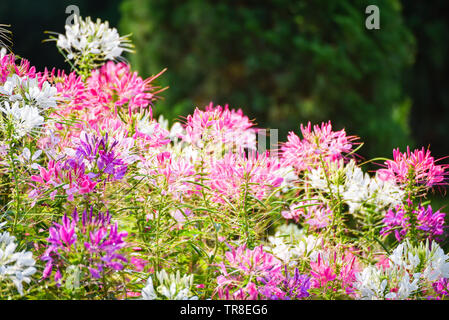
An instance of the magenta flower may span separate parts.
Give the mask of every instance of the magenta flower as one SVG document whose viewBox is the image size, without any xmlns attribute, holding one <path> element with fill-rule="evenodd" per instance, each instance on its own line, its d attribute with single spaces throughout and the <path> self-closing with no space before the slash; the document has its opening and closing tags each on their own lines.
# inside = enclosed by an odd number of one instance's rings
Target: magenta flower
<svg viewBox="0 0 449 320">
<path fill-rule="evenodd" d="M 16 64 L 16 57 L 12 54 L 7 54 L 2 58 L 0 60 L 0 84 L 4 83 L 7 79 L 7 78 L 13 74 L 17 74 L 19 77 L 36 78 L 36 72 L 35 67 L 30 66 L 30 64 L 28 60 L 22 58 L 19 65 Z"/>
<path fill-rule="evenodd" d="M 280 168 L 280 163 L 274 158 L 269 156 L 269 153 L 259 154 L 256 152 L 249 152 L 248 156 L 241 154 L 228 153 L 221 159 L 215 160 L 211 160 L 211 170 L 205 183 L 215 192 L 215 200 L 221 203 L 225 203 L 223 196 L 227 197 L 232 200 L 238 199 L 242 192 L 248 192 L 260 200 L 264 199 L 273 189 L 280 186 L 283 180 L 278 171 Z"/>
<path fill-rule="evenodd" d="M 353 136 L 347 136 L 344 129 L 337 131 L 332 131 L 332 126 L 330 121 L 327 123 L 322 123 L 321 126 L 313 125 L 313 132 L 310 121 L 306 127 L 301 124 L 301 130 L 303 137 L 302 141 L 293 131 L 289 133 L 287 142 L 283 144 L 281 148 L 282 154 L 283 164 L 287 166 L 291 165 L 298 171 L 308 170 L 317 165 L 320 161 L 320 157 L 325 161 L 336 161 L 344 158 L 344 153 L 348 153 L 352 150 L 353 142 L 357 138 Z"/>
<path fill-rule="evenodd" d="M 220 266 L 221 275 L 217 277 L 218 286 L 216 290 L 220 299 L 256 299 L 262 295 L 260 290 L 268 285 L 274 287 L 273 283 L 279 283 L 282 278 L 281 268 L 282 266 L 279 260 L 275 258 L 272 254 L 263 251 L 263 247 L 259 246 L 252 250 L 242 246 L 237 248 L 231 247 L 231 251 L 225 253 L 226 260 L 217 266 Z"/>
<path fill-rule="evenodd" d="M 444 233 L 445 213 L 439 212 L 439 210 L 434 213 L 430 205 L 426 208 L 419 204 L 418 209 L 414 210 L 412 214 L 416 216 L 416 229 L 421 231 L 419 235 L 430 240 L 435 239 L 433 240 L 441 241 L 438 237 Z M 388 235 L 393 231 L 398 242 L 405 238 L 409 231 L 410 227 L 410 218 L 406 213 L 404 206 L 398 206 L 395 210 L 389 209 L 383 220 L 384 226 L 379 233 L 382 235 Z"/>
<path fill-rule="evenodd" d="M 429 187 L 446 184 L 445 178 L 447 174 L 446 170 L 448 165 L 437 165 L 429 150 L 425 151 L 425 149 L 410 151 L 408 146 L 406 153 L 402 153 L 397 149 L 393 150 L 393 160 L 387 160 L 385 163 L 386 168 L 378 170 L 379 177 L 383 180 L 394 180 L 400 184 L 406 184 L 410 183 L 422 185 Z"/>
<path fill-rule="evenodd" d="M 353 285 L 356 279 L 356 274 L 360 269 L 355 255 L 351 253 L 352 249 L 350 249 L 343 254 L 337 253 L 337 251 L 325 251 L 318 254 L 317 261 L 310 262 L 311 272 L 312 277 L 311 282 L 313 288 L 323 288 L 337 290 L 338 286 L 346 294 L 351 295 L 354 293 L 354 289 Z"/>
<path fill-rule="evenodd" d="M 187 116 L 185 128 L 187 134 L 182 137 L 185 141 L 202 148 L 204 144 L 210 143 L 214 145 L 219 144 L 223 144 L 226 146 L 232 145 L 238 148 L 244 148 L 255 149 L 256 143 L 255 129 L 252 128 L 253 124 L 248 117 L 244 116 L 242 110 L 229 109 L 228 105 L 214 107 L 212 101 L 204 112 L 196 108 L 193 114 Z"/>
<path fill-rule="evenodd" d="M 398 206 L 395 210 L 389 209 L 385 215 L 383 222 L 385 225 L 380 232 L 381 235 L 388 235 L 393 231 L 398 242 L 399 242 L 404 238 L 408 231 L 409 225 L 410 227 L 409 221 L 409 217 L 407 217 L 406 212 L 403 206 Z"/>
<path fill-rule="evenodd" d="M 151 85 L 151 82 L 163 73 L 163 72 L 145 80 L 138 76 L 136 71 L 131 73 L 130 66 L 124 63 L 116 63 L 109 61 L 99 69 L 92 71 L 91 75 L 87 80 L 87 87 L 88 99 L 95 114 L 101 114 L 105 109 L 115 113 L 118 107 L 127 106 L 130 115 L 136 111 L 138 111 L 142 108 L 146 108 L 152 114 L 151 103 L 157 99 L 156 94 L 161 91 Z"/>
<path fill-rule="evenodd" d="M 317 262 L 311 261 L 310 265 L 312 269 L 311 274 L 313 277 L 312 283 L 315 288 L 325 287 L 327 283 L 333 281 L 338 277 L 334 270 L 334 267 L 329 264 L 329 262 L 323 261 L 321 254 L 318 254 Z"/>
<path fill-rule="evenodd" d="M 427 209 L 420 205 L 417 210 L 414 211 L 415 214 L 417 214 L 417 220 L 418 222 L 417 229 L 421 230 L 424 234 L 429 240 L 433 239 L 440 240 L 435 237 L 444 234 L 445 214 L 439 211 L 433 212 L 432 207 L 428 205 Z"/>
<path fill-rule="evenodd" d="M 282 216 L 286 219 L 292 219 L 298 223 L 302 219 L 306 225 L 307 224 L 314 229 L 320 229 L 324 228 L 329 225 L 332 219 L 332 211 L 326 206 L 320 204 L 313 201 L 306 201 L 299 203 L 294 203 L 290 205 L 289 209 L 281 212 Z M 308 205 L 307 208 L 303 206 Z M 316 203 L 316 205 L 312 204 Z"/>
<path fill-rule="evenodd" d="M 449 279 L 445 278 L 441 278 L 433 283 L 432 286 L 436 294 L 441 298 L 443 297 L 446 298 L 449 296 Z"/>
<path fill-rule="evenodd" d="M 92 206 L 89 214 L 85 209 L 80 220 L 76 208 L 70 218 L 66 213 L 62 219 L 62 224 L 54 223 L 49 230 L 49 235 L 47 248 L 40 259 L 47 262 L 43 274 L 43 278 L 47 278 L 51 275 L 53 270 L 56 268 L 55 281 L 59 283 L 63 276 L 61 270 L 65 269 L 70 261 L 77 260 L 81 268 L 86 268 L 93 278 L 99 278 L 104 274 L 112 270 L 122 270 L 127 260 L 120 251 L 127 245 L 123 238 L 127 236 L 127 232 L 118 232 L 118 228 L 117 223 L 112 224 L 109 212 L 105 214 L 101 212 L 94 214 Z"/>
</svg>

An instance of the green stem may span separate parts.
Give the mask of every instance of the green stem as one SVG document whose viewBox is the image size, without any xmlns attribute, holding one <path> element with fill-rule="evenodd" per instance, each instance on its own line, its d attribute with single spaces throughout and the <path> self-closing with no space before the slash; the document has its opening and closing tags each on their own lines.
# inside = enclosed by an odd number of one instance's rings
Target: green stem
<svg viewBox="0 0 449 320">
<path fill-rule="evenodd" d="M 17 175 L 17 170 L 13 156 L 13 151 L 12 153 L 13 147 L 13 142 L 11 142 L 9 146 L 9 153 L 10 161 L 12 169 L 14 182 L 15 186 L 15 195 L 16 209 L 15 211 L 13 224 L 12 231 L 14 234 L 18 220 L 19 213 L 20 209 L 20 200 L 19 185 Z"/>
</svg>

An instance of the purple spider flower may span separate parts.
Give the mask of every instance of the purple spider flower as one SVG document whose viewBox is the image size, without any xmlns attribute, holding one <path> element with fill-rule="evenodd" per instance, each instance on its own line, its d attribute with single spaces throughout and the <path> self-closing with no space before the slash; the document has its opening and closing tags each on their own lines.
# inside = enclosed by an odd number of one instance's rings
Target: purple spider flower
<svg viewBox="0 0 449 320">
<path fill-rule="evenodd" d="M 48 278 L 52 273 L 53 269 L 56 269 L 55 282 L 59 283 L 63 276 L 61 272 L 66 266 L 67 262 L 74 259 L 80 261 L 80 265 L 87 268 L 93 278 L 100 278 L 103 273 L 109 270 L 122 270 L 127 260 L 120 252 L 128 244 L 123 240 L 127 236 L 127 232 L 119 232 L 117 223 L 111 223 L 111 218 L 109 212 L 104 213 L 100 212 L 93 214 L 93 207 L 91 207 L 89 213 L 85 209 L 80 218 L 76 209 L 74 211 L 71 217 L 65 215 L 62 219 L 62 224 L 55 223 L 49 230 L 48 247 L 40 259 L 47 262 L 42 278 Z"/>
<path fill-rule="evenodd" d="M 118 143 L 116 139 L 110 145 L 108 139 L 109 137 L 107 132 L 104 137 L 99 137 L 92 135 L 88 135 L 87 133 L 83 132 L 80 137 L 79 141 L 79 145 L 76 151 L 76 160 L 81 161 L 86 160 L 93 164 L 95 163 L 99 171 L 98 173 L 92 172 L 88 174 L 91 179 L 98 177 L 103 173 L 107 174 L 109 178 L 119 180 L 123 178 L 127 171 L 127 166 L 122 159 L 118 157 L 114 150 Z"/>
<path fill-rule="evenodd" d="M 426 207 L 419 205 L 417 210 L 413 210 L 413 213 L 416 217 L 416 229 L 421 230 L 421 234 L 430 240 L 433 239 L 440 241 L 441 240 L 435 236 L 439 236 L 444 233 L 445 213 L 439 211 L 438 209 L 435 213 L 430 205 Z M 398 206 L 395 211 L 391 209 L 387 212 L 383 220 L 385 227 L 381 229 L 380 234 L 383 235 L 389 235 L 393 230 L 397 240 L 400 241 L 407 235 L 410 227 L 410 219 L 407 215 L 404 206 Z"/>
<path fill-rule="evenodd" d="M 264 279 L 260 281 L 266 285 L 259 289 L 260 293 L 268 299 L 273 300 L 295 300 L 305 298 L 309 296 L 308 290 L 310 289 L 311 285 L 310 277 L 306 275 L 301 275 L 296 267 L 292 275 L 287 271 L 287 266 L 284 266 L 284 273 L 280 278 L 277 274 L 274 278 Z"/>
<path fill-rule="evenodd" d="M 416 211 L 417 215 L 418 224 L 417 229 L 421 230 L 431 239 L 435 238 L 435 236 L 441 235 L 444 233 L 445 213 L 443 213 L 438 210 L 435 212 L 433 212 L 432 208 L 429 204 L 428 207 L 419 206 L 418 210 Z"/>
<path fill-rule="evenodd" d="M 383 235 L 387 235 L 394 231 L 395 236 L 398 242 L 399 242 L 404 238 L 408 231 L 409 223 L 409 217 L 406 216 L 406 211 L 402 206 L 398 206 L 395 210 L 389 209 L 385 216 L 383 220 L 385 227 L 381 229 L 380 234 Z"/>
</svg>

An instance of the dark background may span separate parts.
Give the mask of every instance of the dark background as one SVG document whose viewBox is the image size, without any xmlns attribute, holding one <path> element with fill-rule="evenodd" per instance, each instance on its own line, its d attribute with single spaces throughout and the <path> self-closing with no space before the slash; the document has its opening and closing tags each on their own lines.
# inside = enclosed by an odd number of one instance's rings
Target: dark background
<svg viewBox="0 0 449 320">
<path fill-rule="evenodd" d="M 449 155 L 449 71 L 448 64 L 449 42 L 449 2 L 445 0 L 380 0 L 376 1 L 320 0 L 227 1 L 117 0 L 104 2 L 83 0 L 57 1 L 42 0 L 38 1 L 8 0 L 0 2 L 0 23 L 10 24 L 14 42 L 13 52 L 30 60 L 39 71 L 47 67 L 68 68 L 53 42 L 41 43 L 47 36 L 45 30 L 63 33 L 66 17 L 65 9 L 69 5 L 78 5 L 81 15 L 106 20 L 122 34 L 133 33 L 132 38 L 137 52 L 126 57 L 142 77 L 147 77 L 167 67 L 168 71 L 160 77 L 158 84 L 171 87 L 163 93 L 164 100 L 156 104 L 156 115 L 162 113 L 171 120 L 187 115 L 195 106 L 202 107 L 210 101 L 242 109 L 261 126 L 279 129 L 279 139 L 283 141 L 290 130 L 298 132 L 300 123 L 332 120 L 335 129 L 345 128 L 349 134 L 358 135 L 365 144 L 359 152 L 364 157 L 391 157 L 393 147 L 430 147 L 435 159 Z M 380 9 L 380 30 L 366 30 L 365 25 L 365 7 L 375 3 Z"/>
</svg>

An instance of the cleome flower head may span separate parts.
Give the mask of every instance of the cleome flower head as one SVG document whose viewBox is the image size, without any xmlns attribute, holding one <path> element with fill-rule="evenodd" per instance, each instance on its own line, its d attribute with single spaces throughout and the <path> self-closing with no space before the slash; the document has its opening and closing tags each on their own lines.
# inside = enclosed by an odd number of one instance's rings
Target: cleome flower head
<svg viewBox="0 0 449 320">
<path fill-rule="evenodd" d="M 443 235 L 444 231 L 445 217 L 446 214 L 438 210 L 434 212 L 430 204 L 426 207 L 420 205 L 411 213 L 416 216 L 416 226 L 419 236 L 425 239 L 433 240 L 441 240 L 437 237 Z M 397 240 L 400 241 L 405 238 L 409 231 L 410 226 L 409 217 L 406 212 L 406 210 L 403 205 L 399 205 L 394 209 L 389 209 L 386 213 L 383 219 L 384 226 L 379 233 L 382 235 L 387 235 L 393 232 Z"/>
<path fill-rule="evenodd" d="M 384 163 L 386 168 L 378 170 L 379 177 L 383 180 L 393 180 L 400 184 L 414 184 L 423 185 L 427 187 L 432 187 L 438 185 L 442 185 L 446 184 L 445 178 L 447 174 L 446 170 L 448 165 L 437 165 L 429 150 L 421 149 L 417 149 L 412 152 L 408 146 L 406 153 L 401 153 L 399 149 L 400 148 L 393 150 L 393 160 L 388 160 Z"/>
<path fill-rule="evenodd" d="M 233 200 L 237 199 L 242 192 L 248 192 L 260 200 L 264 199 L 272 189 L 280 186 L 283 180 L 278 171 L 280 167 L 280 164 L 275 157 L 270 157 L 268 152 L 260 154 L 250 151 L 248 155 L 232 153 L 228 153 L 221 159 L 215 160 L 211 160 L 211 171 L 209 175 L 209 180 L 206 182 L 215 193 L 216 201 L 223 202 L 223 195 L 228 197 Z"/>
<path fill-rule="evenodd" d="M 84 19 L 76 15 L 73 25 L 65 25 L 65 34 L 59 34 L 57 41 L 57 46 L 67 53 L 67 59 L 72 60 L 76 60 L 81 59 L 86 56 L 93 55 L 102 60 L 112 60 L 120 57 L 123 51 L 130 51 L 131 45 L 126 37 L 121 37 L 115 28 L 110 28 L 108 22 L 103 22 L 99 19 L 94 23 L 89 16 Z"/>
<path fill-rule="evenodd" d="M 183 137 L 183 140 L 192 144 L 197 147 L 202 148 L 219 145 L 227 150 L 237 149 L 242 148 L 255 149 L 256 145 L 256 139 L 255 130 L 252 123 L 247 116 L 244 115 L 241 109 L 237 110 L 229 109 L 228 105 L 214 107 L 212 102 L 203 110 L 196 108 L 192 115 L 187 116 L 185 128 L 186 133 Z"/>
<path fill-rule="evenodd" d="M 20 294 L 23 295 L 23 282 L 30 283 L 32 275 L 36 272 L 35 263 L 31 252 L 19 251 L 21 252 L 16 251 L 17 245 L 15 237 L 10 235 L 9 232 L 3 231 L 5 232 L 0 233 L 0 288 L 3 287 L 3 284 L 8 281 L 12 282 L 15 286 Z M 0 228 L 4 225 L 0 224 Z"/>
<path fill-rule="evenodd" d="M 92 71 L 90 76 L 87 80 L 87 101 L 85 105 L 89 108 L 89 112 L 94 112 L 98 117 L 107 110 L 108 112 L 116 114 L 118 108 L 125 107 L 128 114 L 140 111 L 140 109 L 147 109 L 151 119 L 152 115 L 151 104 L 158 98 L 157 93 L 162 91 L 151 85 L 152 81 L 161 75 L 165 71 L 144 80 L 136 72 L 132 72 L 129 65 L 121 62 L 117 63 L 109 61 L 98 69 Z"/>
<path fill-rule="evenodd" d="M 380 268 L 376 266 L 368 266 L 361 272 L 356 275 L 357 280 L 354 285 L 357 290 L 357 295 L 362 299 L 398 299 L 402 300 L 424 295 L 433 289 L 438 292 L 439 280 L 449 277 L 449 258 L 439 246 L 436 242 L 425 241 L 416 246 L 411 245 L 410 241 L 406 240 L 397 246 L 388 258 L 388 265 L 384 268 Z"/>
<path fill-rule="evenodd" d="M 0 101 L 0 111 L 3 113 L 0 122 L 0 128 L 5 132 L 8 137 L 12 137 L 16 139 L 19 139 L 26 135 L 31 133 L 44 124 L 44 118 L 41 116 L 38 108 L 24 104 L 22 104 L 18 101 L 11 104 L 5 100 L 2 104 Z"/>
<path fill-rule="evenodd" d="M 289 133 L 287 142 L 283 144 L 281 148 L 283 161 L 287 165 L 291 165 L 299 172 L 315 167 L 321 160 L 326 161 L 336 161 L 344 158 L 344 154 L 352 151 L 353 141 L 358 138 L 351 136 L 347 136 L 345 130 L 336 131 L 332 131 L 332 126 L 330 121 L 319 125 L 313 125 L 313 131 L 310 121 L 307 126 L 300 125 L 303 137 L 302 141 L 293 131 Z"/>
<path fill-rule="evenodd" d="M 159 284 L 155 289 L 153 283 L 153 279 L 151 275 L 148 279 L 146 285 L 142 290 L 141 296 L 143 300 L 159 300 L 163 299 L 174 300 L 197 300 L 198 298 L 191 293 L 191 289 L 193 282 L 193 275 L 184 275 L 181 277 L 179 270 L 175 273 L 169 275 L 164 269 L 156 273 L 156 278 Z"/>
<path fill-rule="evenodd" d="M 118 223 L 112 224 L 109 212 L 104 213 L 100 212 L 93 214 L 93 206 L 88 213 L 85 209 L 80 218 L 75 208 L 71 217 L 65 214 L 62 219 L 62 223 L 55 223 L 50 227 L 47 248 L 41 258 L 47 264 L 43 273 L 43 278 L 47 278 L 55 271 L 54 281 L 60 284 L 64 276 L 63 271 L 68 267 L 67 262 L 77 260 L 79 268 L 82 269 L 88 279 L 87 273 L 94 279 L 98 279 L 114 270 L 122 270 L 124 267 L 123 263 L 128 261 L 120 251 L 127 245 L 124 239 L 128 234 L 125 232 L 118 232 Z"/>
<path fill-rule="evenodd" d="M 20 63 L 16 62 L 17 58 L 13 53 L 8 54 L 4 48 L 0 51 L 0 85 L 4 84 L 7 80 L 7 79 L 15 74 L 20 77 L 25 77 L 32 78 L 36 77 L 36 71 L 35 67 L 30 65 L 29 61 L 25 59 L 20 59 Z"/>
<path fill-rule="evenodd" d="M 56 97 L 57 89 L 48 82 L 46 81 L 41 81 L 36 77 L 20 77 L 19 75 L 15 74 L 6 79 L 5 83 L 0 88 L 0 96 L 12 102 L 20 101 L 29 105 L 37 108 L 40 110 L 44 110 L 56 107 Z"/>
</svg>

